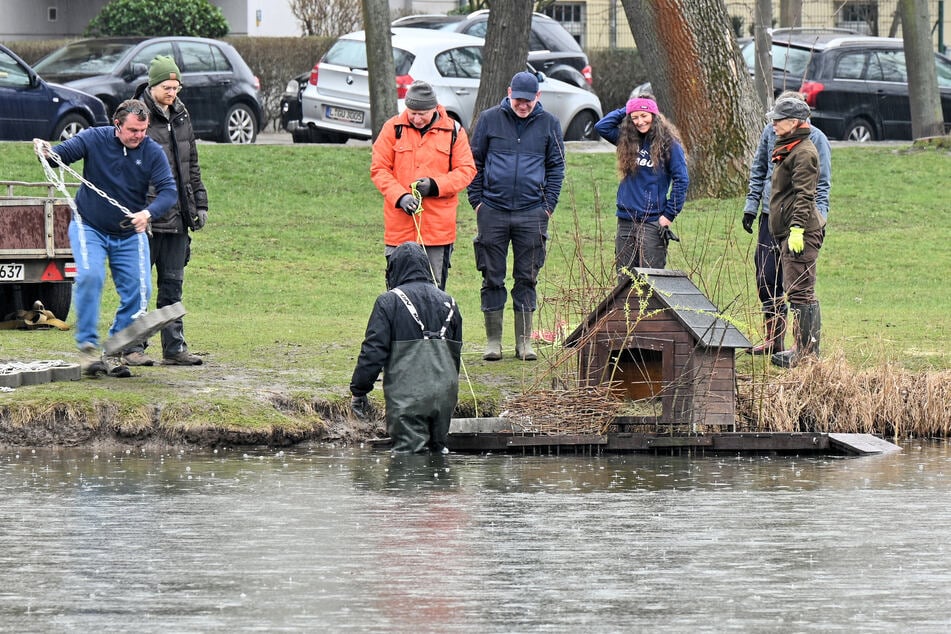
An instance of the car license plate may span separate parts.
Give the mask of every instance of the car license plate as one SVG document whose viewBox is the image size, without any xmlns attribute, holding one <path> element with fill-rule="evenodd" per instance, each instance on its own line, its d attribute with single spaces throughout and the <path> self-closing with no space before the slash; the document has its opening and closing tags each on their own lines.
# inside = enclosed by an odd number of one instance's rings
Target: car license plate
<svg viewBox="0 0 951 634">
<path fill-rule="evenodd" d="M 364 114 L 362 111 L 336 107 L 332 106 L 325 106 L 325 116 L 329 119 L 344 121 L 356 124 L 363 124 L 364 120 Z"/>
<path fill-rule="evenodd" d="M 0 282 L 24 281 L 25 266 L 21 263 L 7 263 L 5 264 L 0 264 Z"/>
</svg>

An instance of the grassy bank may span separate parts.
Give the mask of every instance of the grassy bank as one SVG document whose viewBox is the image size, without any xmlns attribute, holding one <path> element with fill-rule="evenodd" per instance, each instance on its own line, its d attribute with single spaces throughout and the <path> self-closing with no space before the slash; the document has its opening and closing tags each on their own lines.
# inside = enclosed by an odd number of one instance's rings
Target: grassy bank
<svg viewBox="0 0 951 634">
<path fill-rule="evenodd" d="M 141 368 L 134 378 L 36 386 L 0 395 L 6 427 L 56 418 L 65 406 L 97 430 L 106 419 L 133 436 L 156 424 L 179 436 L 211 428 L 308 435 L 315 427 L 328 427 L 347 399 L 349 379 L 374 297 L 383 290 L 381 200 L 369 179 L 369 147 L 237 146 L 202 144 L 199 153 L 211 204 L 209 226 L 195 236 L 185 287 L 186 332 L 191 348 L 207 358 L 201 368 Z M 905 147 L 838 147 L 833 150 L 833 190 L 828 235 L 820 258 L 818 291 L 823 309 L 823 354 L 857 372 L 887 366 L 916 375 L 951 369 L 951 320 L 946 279 L 951 268 L 951 196 L 951 158 L 946 151 L 910 151 Z M 566 185 L 553 224 L 548 260 L 541 279 L 539 327 L 553 329 L 557 320 L 573 325 L 602 298 L 612 280 L 613 204 L 617 181 L 613 153 L 569 153 Z M 732 320 L 756 342 L 760 319 L 752 276 L 753 240 L 740 228 L 741 198 L 726 200 L 691 200 L 675 226 L 682 241 L 673 247 L 669 267 L 684 270 Z M 506 361 L 490 364 L 480 360 L 484 336 L 479 309 L 480 276 L 474 268 L 471 241 L 476 227 L 470 207 L 460 204 L 459 233 L 448 288 L 460 305 L 465 322 L 464 362 L 469 384 L 461 390 L 465 411 L 491 415 L 506 395 L 550 384 L 573 370 L 556 349 L 547 348 L 536 365 L 511 360 L 514 338 L 509 318 L 505 330 Z M 72 331 L 4 331 L 0 337 L 0 360 L 76 359 Z M 31 144 L 3 142 L 0 179 L 42 180 Z M 768 385 L 789 376 L 743 356 L 739 369 L 755 385 Z M 114 292 L 107 286 L 101 322 L 104 332 L 115 308 Z"/>
</svg>

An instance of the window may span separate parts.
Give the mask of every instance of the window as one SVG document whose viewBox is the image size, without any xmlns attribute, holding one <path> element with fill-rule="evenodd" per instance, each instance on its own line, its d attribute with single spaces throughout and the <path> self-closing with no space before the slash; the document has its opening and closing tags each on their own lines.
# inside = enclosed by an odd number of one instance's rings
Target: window
<svg viewBox="0 0 951 634">
<path fill-rule="evenodd" d="M 907 83 L 907 75 L 904 52 L 903 50 L 885 50 L 872 53 L 870 57 L 877 58 L 881 69 L 883 81 L 903 83 Z"/>
<path fill-rule="evenodd" d="M 584 46 L 585 22 L 585 3 L 581 2 L 555 3 L 545 8 L 543 12 L 561 25 L 575 40 L 579 45 Z"/>
<path fill-rule="evenodd" d="M 834 72 L 834 78 L 839 79 L 846 79 L 859 80 L 863 78 L 865 68 L 866 54 L 863 52 L 851 52 L 841 56 L 837 61 Z"/>
<path fill-rule="evenodd" d="M 939 87 L 946 88 L 951 87 L 951 63 L 948 62 L 941 58 L 936 58 L 937 68 L 937 78 Z"/>
<path fill-rule="evenodd" d="M 230 66 L 221 51 L 215 47 L 208 44 L 192 42 L 179 43 L 179 48 L 182 59 L 182 72 L 201 72 L 205 73 L 214 72 L 224 72 L 230 70 Z"/>
<path fill-rule="evenodd" d="M 9 56 L 6 52 L 0 51 L 0 87 L 15 88 L 24 88 L 28 87 L 30 82 L 29 77 L 26 71 L 13 57 Z"/>
<path fill-rule="evenodd" d="M 435 59 L 435 65 L 440 74 L 445 77 L 468 78 L 477 79 L 481 77 L 482 58 L 481 51 L 478 47 L 464 47 L 445 51 L 437 55 Z"/>
<path fill-rule="evenodd" d="M 154 58 L 160 55 L 165 56 L 174 56 L 171 42 L 154 43 L 144 47 L 135 54 L 131 60 L 132 64 L 142 64 L 148 67 Z"/>
</svg>

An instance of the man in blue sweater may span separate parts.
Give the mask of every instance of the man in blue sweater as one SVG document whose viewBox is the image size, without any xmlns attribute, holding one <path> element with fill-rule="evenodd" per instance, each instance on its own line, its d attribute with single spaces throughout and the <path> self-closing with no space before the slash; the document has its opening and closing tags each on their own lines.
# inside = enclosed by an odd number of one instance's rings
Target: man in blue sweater
<svg viewBox="0 0 951 634">
<path fill-rule="evenodd" d="M 78 265 L 73 297 L 77 316 L 75 340 L 82 356 L 81 364 L 85 374 L 92 376 L 108 373 L 113 376 L 131 376 L 128 368 L 112 357 L 102 358 L 99 349 L 98 320 L 107 259 L 119 299 L 119 306 L 109 332 L 111 336 L 127 327 L 146 308 L 151 292 L 149 244 L 145 233 L 151 220 L 163 217 L 177 201 L 177 188 L 162 147 L 147 136 L 149 111 L 140 100 L 126 100 L 117 107 L 113 120 L 114 125 L 87 129 L 51 149 L 46 145 L 46 155 L 54 153 L 67 165 L 83 159 L 83 178 L 115 201 L 111 201 L 85 184 L 80 187 L 75 198 L 77 210 L 69 227 L 70 244 Z M 128 216 L 116 203 L 130 211 Z"/>
<path fill-rule="evenodd" d="M 545 261 L 549 219 L 554 212 L 559 197 L 565 170 L 563 134 L 558 119 L 544 110 L 539 100 L 540 94 L 538 78 L 530 72 L 521 72 L 513 76 L 507 95 L 498 106 L 483 111 L 470 138 L 477 174 L 468 187 L 468 199 L 477 214 L 478 233 L 474 241 L 477 269 L 482 272 L 481 307 L 484 314 L 487 339 L 483 360 L 498 360 L 502 358 L 502 320 L 506 297 L 505 280 L 509 242 L 514 255 L 512 299 L 515 313 L 516 357 L 526 361 L 538 359 L 531 346 L 532 318 L 537 306 L 536 290 L 537 276 Z"/>
</svg>

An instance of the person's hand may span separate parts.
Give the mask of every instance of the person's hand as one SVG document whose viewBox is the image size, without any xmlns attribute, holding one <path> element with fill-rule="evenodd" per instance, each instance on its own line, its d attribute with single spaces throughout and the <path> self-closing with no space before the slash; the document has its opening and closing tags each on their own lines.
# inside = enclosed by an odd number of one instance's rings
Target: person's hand
<svg viewBox="0 0 951 634">
<path fill-rule="evenodd" d="M 351 410 L 356 417 L 362 420 L 369 418 L 370 408 L 370 404 L 367 395 L 363 395 L 361 396 L 353 396 L 350 403 Z"/>
<path fill-rule="evenodd" d="M 131 224 L 137 233 L 142 233 L 147 230 L 151 217 L 151 212 L 146 209 L 133 214 L 131 218 Z"/>
<path fill-rule="evenodd" d="M 194 225 L 193 230 L 198 230 L 202 229 L 205 225 L 207 221 L 208 213 L 207 209 L 198 208 L 197 214 L 193 222 Z"/>
<path fill-rule="evenodd" d="M 660 224 L 658 229 L 660 237 L 665 243 L 669 243 L 671 241 L 680 241 L 679 237 L 672 231 L 669 224 L 666 225 Z"/>
<path fill-rule="evenodd" d="M 756 216 L 755 212 L 746 211 L 743 215 L 742 222 L 743 229 L 748 233 L 751 234 L 753 233 L 753 224 L 755 220 Z"/>
<path fill-rule="evenodd" d="M 419 201 L 411 194 L 405 194 L 398 200 L 398 206 L 406 213 L 411 216 L 414 215 L 419 207 Z"/>
<path fill-rule="evenodd" d="M 424 177 L 416 181 L 416 189 L 422 197 L 438 196 L 438 187 L 433 179 L 428 177 Z"/>
<path fill-rule="evenodd" d="M 802 253 L 804 249 L 804 228 L 794 226 L 791 227 L 788 239 L 788 244 L 790 252 L 797 255 Z"/>
</svg>

